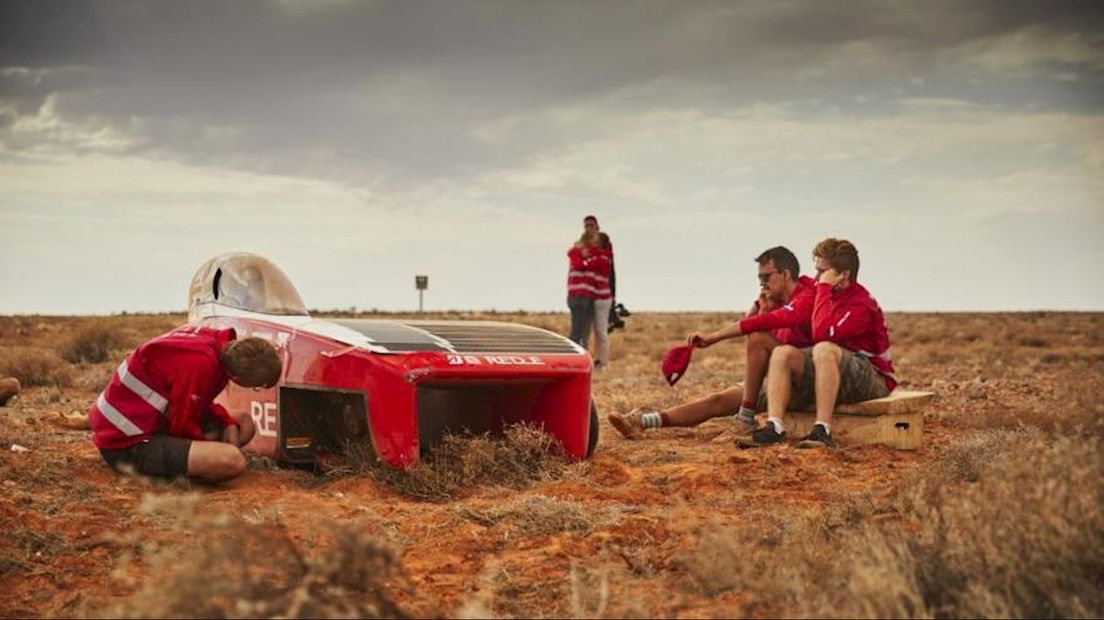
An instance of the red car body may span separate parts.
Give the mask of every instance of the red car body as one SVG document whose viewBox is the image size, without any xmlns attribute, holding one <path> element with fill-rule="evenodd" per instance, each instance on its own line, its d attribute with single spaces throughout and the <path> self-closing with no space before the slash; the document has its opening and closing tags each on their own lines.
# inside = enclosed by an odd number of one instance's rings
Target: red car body
<svg viewBox="0 0 1104 620">
<path fill-rule="evenodd" d="M 274 389 L 256 391 L 231 383 L 217 400 L 233 413 L 249 411 L 258 431 L 246 449 L 289 463 L 313 463 L 324 453 L 345 451 L 352 442 L 370 442 L 378 459 L 393 467 L 410 467 L 447 432 L 501 433 L 508 425 L 523 422 L 537 424 L 560 442 L 567 455 L 578 460 L 589 456 L 597 443 L 597 414 L 590 397 L 592 364 L 587 352 L 568 339 L 537 327 L 505 322 L 342 319 L 321 320 L 310 317 L 287 277 L 269 261 L 251 253 L 222 254 L 199 267 L 189 292 L 189 321 L 218 328 L 234 327 L 239 337 L 254 336 L 273 342 L 283 359 L 282 378 Z"/>
</svg>

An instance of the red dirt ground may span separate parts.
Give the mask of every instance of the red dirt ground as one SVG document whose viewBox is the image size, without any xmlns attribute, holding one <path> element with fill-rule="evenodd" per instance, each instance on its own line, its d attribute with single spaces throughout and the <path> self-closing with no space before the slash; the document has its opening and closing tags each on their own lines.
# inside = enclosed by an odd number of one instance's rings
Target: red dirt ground
<svg viewBox="0 0 1104 620">
<path fill-rule="evenodd" d="M 729 385 L 743 376 L 740 345 L 719 345 L 701 353 L 678 388 L 668 388 L 657 373 L 663 348 L 698 327 L 719 326 L 732 318 L 724 315 L 652 315 L 631 317 L 628 331 L 615 333 L 613 367 L 595 378 L 593 391 L 603 418 L 599 448 L 591 461 L 570 467 L 567 475 L 520 490 L 491 486 L 467 488 L 456 501 L 435 503 L 413 499 L 371 476 L 325 479 L 307 472 L 253 467 L 244 477 L 224 485 L 155 484 L 114 474 L 104 464 L 86 432 L 52 425 L 55 416 L 85 411 L 117 361 L 74 368 L 70 387 L 29 387 L 0 411 L 0 526 L 6 534 L 0 545 L 0 616 L 68 616 L 93 614 L 131 595 L 151 578 L 143 542 L 168 550 L 188 543 L 163 515 L 141 511 L 145 497 L 195 498 L 197 510 L 249 523 L 282 522 L 304 549 L 318 549 L 334 522 L 362 529 L 396 548 L 405 574 L 404 583 L 394 582 L 392 594 L 402 608 L 417 616 L 494 612 L 501 615 L 596 613 L 596 608 L 572 599 L 573 579 L 604 577 L 617 608 L 648 616 L 713 617 L 744 609 L 739 587 L 711 595 L 696 585 L 686 557 L 697 551 L 703 534 L 725 526 L 744 527 L 786 514 L 822 515 L 856 501 L 876 501 L 897 492 L 910 476 L 938 462 L 950 443 L 984 425 L 988 417 L 1011 409 L 1020 419 L 1041 416 L 1063 403 L 1067 381 L 1077 381 L 1093 397 L 1100 396 L 1100 370 L 1104 355 L 1101 315 L 891 315 L 897 363 L 907 389 L 933 389 L 939 396 L 925 413 L 924 447 L 909 452 L 869 446 L 805 451 L 788 446 L 747 452 L 709 441 L 729 424 L 721 418 L 692 429 L 663 429 L 635 442 L 622 440 L 604 418 L 606 412 L 646 405 L 664 406 Z M 581 507 L 591 522 L 549 533 L 520 519 L 491 520 L 474 517 L 541 495 Z M 10 356 L 29 347 L 50 350 L 80 319 L 0 318 L 0 343 Z M 135 328 L 135 337 L 151 337 L 180 317 L 154 317 Z M 563 315 L 503 317 L 561 330 L 567 325 Z M 111 317 L 112 321 L 140 322 L 137 317 Z M 26 452 L 11 452 L 13 443 L 30 449 Z M 895 519 L 891 511 L 871 518 Z"/>
</svg>

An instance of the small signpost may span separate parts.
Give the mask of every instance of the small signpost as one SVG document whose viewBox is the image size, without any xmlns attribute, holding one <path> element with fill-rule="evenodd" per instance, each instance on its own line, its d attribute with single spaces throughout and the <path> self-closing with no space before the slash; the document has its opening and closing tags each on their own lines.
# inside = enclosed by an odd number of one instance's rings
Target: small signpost
<svg viewBox="0 0 1104 620">
<path fill-rule="evenodd" d="M 424 292 L 428 287 L 428 276 L 424 275 L 415 275 L 415 286 L 419 294 L 419 313 L 423 313 L 423 296 Z"/>
</svg>

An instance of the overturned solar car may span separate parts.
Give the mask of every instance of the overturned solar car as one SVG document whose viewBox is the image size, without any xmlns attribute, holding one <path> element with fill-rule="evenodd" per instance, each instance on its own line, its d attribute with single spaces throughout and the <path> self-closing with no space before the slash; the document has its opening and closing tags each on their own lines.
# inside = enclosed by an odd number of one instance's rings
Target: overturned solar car
<svg viewBox="0 0 1104 620">
<path fill-rule="evenodd" d="M 590 456 L 597 442 L 597 413 L 590 396 L 591 362 L 587 352 L 562 336 L 534 327 L 507 322 L 349 319 L 312 319 L 288 277 L 270 261 L 252 253 L 228 253 L 207 261 L 196 272 L 189 290 L 189 321 L 198 325 L 235 329 L 239 337 L 254 336 L 273 342 L 284 361 L 282 378 L 273 389 L 257 391 L 231 383 L 217 400 L 232 412 L 249 412 L 258 430 L 247 449 L 289 464 L 315 464 L 322 455 L 343 452 L 351 442 L 370 442 L 378 459 L 393 467 L 410 467 L 448 431 L 501 434 L 507 426 L 522 422 L 538 425 L 559 441 L 568 457 L 580 459 Z"/>
</svg>

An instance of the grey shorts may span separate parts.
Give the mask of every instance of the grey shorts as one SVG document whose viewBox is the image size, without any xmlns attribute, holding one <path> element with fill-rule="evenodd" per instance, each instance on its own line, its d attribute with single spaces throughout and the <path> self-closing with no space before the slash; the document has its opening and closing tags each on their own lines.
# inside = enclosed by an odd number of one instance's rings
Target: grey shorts
<svg viewBox="0 0 1104 620">
<path fill-rule="evenodd" d="M 840 361 L 840 385 L 836 404 L 849 404 L 889 396 L 885 379 L 873 366 L 868 358 L 844 349 Z M 791 381 L 791 400 L 787 409 L 791 411 L 815 411 L 815 373 L 812 357 L 812 348 L 801 349 L 804 360 L 804 371 L 802 376 Z M 767 411 L 766 380 L 758 395 L 757 406 L 759 411 Z"/>
<path fill-rule="evenodd" d="M 136 472 L 147 476 L 173 478 L 187 475 L 187 464 L 192 440 L 160 433 L 143 442 L 127 448 L 116 450 L 100 450 L 104 460 L 116 470 L 131 468 Z M 218 419 L 204 412 L 200 420 L 201 428 L 205 435 L 220 434 L 225 425 Z"/>
</svg>

